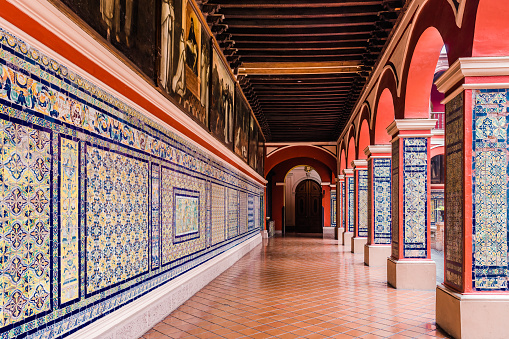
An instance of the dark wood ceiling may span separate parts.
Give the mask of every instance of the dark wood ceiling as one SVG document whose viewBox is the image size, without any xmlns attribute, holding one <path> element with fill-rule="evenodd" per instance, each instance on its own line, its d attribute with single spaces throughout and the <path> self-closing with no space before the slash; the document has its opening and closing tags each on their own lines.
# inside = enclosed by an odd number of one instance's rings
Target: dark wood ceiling
<svg viewBox="0 0 509 339">
<path fill-rule="evenodd" d="M 352 109 L 392 29 L 401 10 L 403 0 L 201 0 L 200 5 L 209 25 L 232 68 L 236 74 L 268 141 L 274 142 L 333 141 L 337 139 L 349 117 Z"/>
</svg>

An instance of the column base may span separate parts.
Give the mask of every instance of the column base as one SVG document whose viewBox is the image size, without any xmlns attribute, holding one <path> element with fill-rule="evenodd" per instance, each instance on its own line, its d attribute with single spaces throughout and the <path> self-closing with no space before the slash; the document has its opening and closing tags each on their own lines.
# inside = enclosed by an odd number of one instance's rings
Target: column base
<svg viewBox="0 0 509 339">
<path fill-rule="evenodd" d="M 262 238 L 266 239 L 264 238 L 268 238 L 268 234 L 267 230 L 262 230 L 260 231 Z"/>
<path fill-rule="evenodd" d="M 344 232 L 344 228 L 340 227 L 336 227 L 335 230 L 335 239 L 339 241 L 338 244 L 342 244 L 343 239 L 342 235 Z"/>
<path fill-rule="evenodd" d="M 387 280 L 389 284 L 395 288 L 400 289 L 425 290 L 434 290 L 436 287 L 436 263 L 430 259 L 416 260 L 396 260 L 392 258 L 387 258 Z"/>
<path fill-rule="evenodd" d="M 363 253 L 364 249 L 363 251 L 364 246 L 367 242 L 367 238 L 365 237 L 355 237 L 351 239 L 351 252 L 354 253 Z"/>
<path fill-rule="evenodd" d="M 334 239 L 335 227 L 323 227 L 323 238 L 326 239 Z"/>
<path fill-rule="evenodd" d="M 482 294 L 466 295 L 457 293 L 442 285 L 436 287 L 436 323 L 444 330 L 452 336 L 456 338 L 488 338 L 492 339 L 501 338 L 507 338 L 509 331 L 509 323 L 506 318 L 509 313 L 509 295 L 492 295 Z"/>
<path fill-rule="evenodd" d="M 351 240 L 353 236 L 353 232 L 349 232 L 345 231 L 342 235 L 342 244 L 345 246 L 350 246 L 351 244 Z"/>
<path fill-rule="evenodd" d="M 370 245 L 366 244 L 364 247 L 364 261 L 365 265 L 370 266 L 387 266 L 387 260 L 391 255 L 391 245 Z"/>
</svg>

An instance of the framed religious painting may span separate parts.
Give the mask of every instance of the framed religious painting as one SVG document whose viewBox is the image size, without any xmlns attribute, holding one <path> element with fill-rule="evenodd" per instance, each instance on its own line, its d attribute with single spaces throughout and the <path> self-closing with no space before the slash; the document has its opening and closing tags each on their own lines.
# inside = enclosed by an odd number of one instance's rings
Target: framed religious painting
<svg viewBox="0 0 509 339">
<path fill-rule="evenodd" d="M 248 147 L 249 121 L 251 114 L 251 110 L 249 105 L 242 92 L 240 86 L 236 86 L 235 111 L 235 116 L 234 139 L 234 149 L 235 153 L 243 159 L 247 164 L 248 158 Z"/>
</svg>

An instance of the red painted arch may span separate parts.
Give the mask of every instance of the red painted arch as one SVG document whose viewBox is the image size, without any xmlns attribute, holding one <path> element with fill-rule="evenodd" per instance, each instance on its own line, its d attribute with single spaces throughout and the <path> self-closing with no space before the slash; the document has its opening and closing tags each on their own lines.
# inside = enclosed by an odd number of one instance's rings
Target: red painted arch
<svg viewBox="0 0 509 339">
<path fill-rule="evenodd" d="M 368 117 L 362 120 L 358 136 L 357 155 L 357 159 L 367 159 L 367 157 L 365 153 L 364 154 L 364 149 L 370 145 L 370 138 L 369 119 L 369 115 Z"/>
<path fill-rule="evenodd" d="M 395 119 L 395 111 L 394 107 L 393 94 L 387 86 L 381 93 L 378 99 L 378 104 L 375 112 L 374 129 L 372 143 L 376 145 L 380 145 L 389 144 L 391 140 L 391 137 L 388 133 L 386 129 Z"/>
<path fill-rule="evenodd" d="M 305 158 L 314 159 L 326 165 L 335 174 L 337 170 L 337 161 L 336 157 L 327 151 L 317 146 L 308 146 L 300 145 L 298 146 L 289 146 L 278 149 L 266 157 L 265 164 L 265 177 L 277 165 L 291 159 L 298 158 Z"/>
<path fill-rule="evenodd" d="M 507 22 L 508 11 L 507 10 L 508 5 L 507 1 L 495 0 L 480 0 L 478 6 L 476 16 L 474 32 L 472 56 L 505 56 L 509 55 L 509 44 L 506 42 L 509 35 L 509 26 Z"/>
</svg>

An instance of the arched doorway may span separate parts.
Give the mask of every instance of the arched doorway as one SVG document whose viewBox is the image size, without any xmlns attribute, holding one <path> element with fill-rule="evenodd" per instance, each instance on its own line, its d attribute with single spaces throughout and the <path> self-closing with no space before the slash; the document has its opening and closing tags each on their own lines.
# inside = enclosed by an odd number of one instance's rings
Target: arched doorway
<svg viewBox="0 0 509 339">
<path fill-rule="evenodd" d="M 296 230 L 301 233 L 322 233 L 322 195 L 321 186 L 314 180 L 307 179 L 299 183 L 296 189 L 295 196 L 296 205 L 295 212 Z"/>
</svg>

